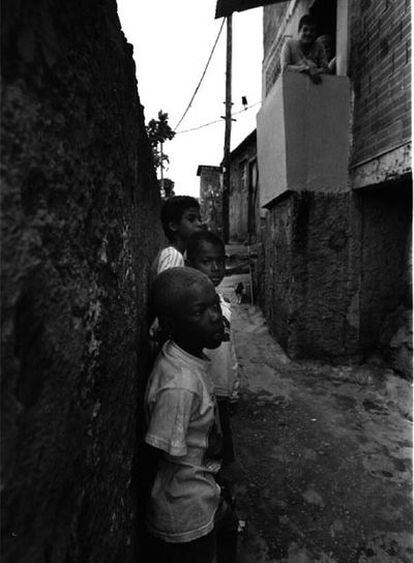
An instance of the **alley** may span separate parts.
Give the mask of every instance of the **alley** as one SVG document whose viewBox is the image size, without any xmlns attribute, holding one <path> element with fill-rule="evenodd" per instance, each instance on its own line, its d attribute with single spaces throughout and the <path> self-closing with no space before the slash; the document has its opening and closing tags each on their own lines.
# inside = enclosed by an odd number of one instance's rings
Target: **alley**
<svg viewBox="0 0 414 563">
<path fill-rule="evenodd" d="M 233 425 L 241 475 L 238 487 L 238 517 L 246 523 L 240 540 L 240 563 L 307 562 L 407 562 L 412 561 L 411 468 L 411 388 L 409 384 L 389 371 L 372 366 L 336 367 L 310 362 L 290 361 L 270 334 L 260 310 L 254 306 L 233 304 L 233 326 L 242 378 L 242 398 Z M 234 280 L 231 275 L 223 281 L 223 292 L 234 301 Z"/>
</svg>

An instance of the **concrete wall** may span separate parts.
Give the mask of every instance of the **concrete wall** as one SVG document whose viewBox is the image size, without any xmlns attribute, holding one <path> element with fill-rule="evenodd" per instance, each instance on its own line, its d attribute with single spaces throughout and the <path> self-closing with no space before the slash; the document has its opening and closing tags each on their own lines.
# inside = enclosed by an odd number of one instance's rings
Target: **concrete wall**
<svg viewBox="0 0 414 563">
<path fill-rule="evenodd" d="M 210 230 L 222 235 L 223 231 L 223 212 L 221 167 L 217 166 L 200 165 L 197 173 L 200 177 L 200 207 L 202 219 Z"/>
<path fill-rule="evenodd" d="M 132 52 L 121 31 L 114 0 L 35 3 L 23 0 L 3 2 L 2 129 L 2 447 L 3 481 L 2 514 L 4 562 L 101 562 L 136 561 L 140 554 L 132 552 L 137 530 L 135 514 L 140 511 L 133 483 L 140 480 L 140 458 L 137 452 L 143 429 L 141 400 L 148 365 L 145 351 L 148 267 L 160 240 L 158 191 L 137 91 Z"/>
<path fill-rule="evenodd" d="M 396 0 L 384 2 L 352 0 L 350 28 L 351 40 L 350 75 L 354 89 L 353 164 L 377 156 L 383 151 L 390 150 L 410 140 L 411 114 L 411 81 L 410 2 L 403 0 Z"/>
<path fill-rule="evenodd" d="M 281 75 L 266 98 L 258 115 L 258 146 L 259 166 L 261 173 L 261 206 L 268 205 L 287 190 L 306 190 L 322 192 L 345 191 L 349 189 L 348 173 L 350 88 L 347 77 L 331 76 L 324 76 L 321 84 L 316 85 L 311 82 L 308 77 L 296 72 L 287 71 Z"/>
</svg>

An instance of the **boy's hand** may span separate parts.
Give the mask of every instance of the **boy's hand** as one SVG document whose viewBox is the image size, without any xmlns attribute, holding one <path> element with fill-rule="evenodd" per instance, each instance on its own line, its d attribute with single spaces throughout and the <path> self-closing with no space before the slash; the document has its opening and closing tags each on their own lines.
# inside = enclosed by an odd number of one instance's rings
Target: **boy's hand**
<svg viewBox="0 0 414 563">
<path fill-rule="evenodd" d="M 315 84 L 320 84 L 322 81 L 320 74 L 316 69 L 310 68 L 309 70 L 309 74 L 311 81 Z"/>
</svg>

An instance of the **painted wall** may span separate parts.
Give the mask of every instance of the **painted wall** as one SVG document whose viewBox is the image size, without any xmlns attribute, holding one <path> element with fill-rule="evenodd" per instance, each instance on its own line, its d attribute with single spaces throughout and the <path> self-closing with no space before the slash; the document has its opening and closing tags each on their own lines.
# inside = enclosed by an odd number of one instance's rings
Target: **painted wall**
<svg viewBox="0 0 414 563">
<path fill-rule="evenodd" d="M 114 0 L 34 3 L 27 0 L 18 2 L 3 2 L 2 41 L 4 60 L 2 67 L 2 329 L 2 556 L 9 562 L 64 561 L 114 562 L 139 560 L 140 537 L 135 518 L 142 508 L 135 485 L 142 475 L 138 450 L 143 430 L 142 395 L 148 371 L 148 356 L 146 352 L 148 283 L 149 266 L 160 242 L 159 196 L 138 95 L 131 46 L 127 44 L 121 30 Z"/>
<path fill-rule="evenodd" d="M 261 173 L 261 206 L 267 205 L 287 190 L 304 190 L 328 192 L 336 192 L 349 190 L 348 174 L 350 89 L 347 77 L 331 76 L 324 76 L 321 84 L 315 85 L 307 77 L 295 72 L 288 72 L 282 74 L 266 98 L 258 115 L 258 146 L 259 166 Z"/>
</svg>

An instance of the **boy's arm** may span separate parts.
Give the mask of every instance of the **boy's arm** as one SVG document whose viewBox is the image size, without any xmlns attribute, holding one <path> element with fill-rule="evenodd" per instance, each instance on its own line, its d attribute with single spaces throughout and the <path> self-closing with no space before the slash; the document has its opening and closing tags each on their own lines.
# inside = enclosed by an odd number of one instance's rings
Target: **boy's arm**
<svg viewBox="0 0 414 563">
<path fill-rule="evenodd" d="M 172 388 L 162 390 L 157 396 L 151 410 L 148 430 L 145 439 L 146 443 L 173 456 L 184 456 L 187 452 L 186 436 L 193 403 L 194 394 L 186 389 Z"/>
</svg>

